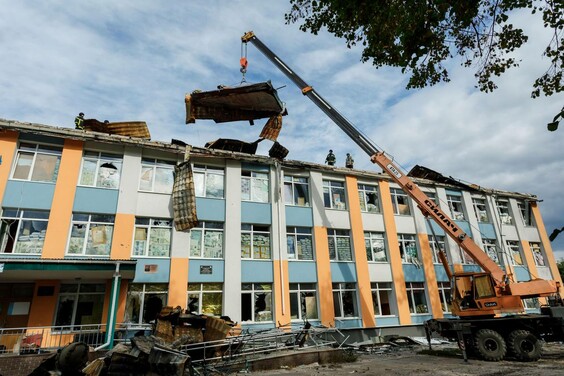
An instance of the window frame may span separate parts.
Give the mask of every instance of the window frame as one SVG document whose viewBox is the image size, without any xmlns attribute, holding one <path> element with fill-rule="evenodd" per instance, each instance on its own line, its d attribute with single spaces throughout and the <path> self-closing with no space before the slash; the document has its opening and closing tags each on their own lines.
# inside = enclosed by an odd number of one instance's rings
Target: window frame
<svg viewBox="0 0 564 376">
<path fill-rule="evenodd" d="M 434 264 L 441 264 L 439 256 L 439 250 L 443 251 L 448 261 L 447 243 L 445 235 L 438 235 L 434 236 L 432 235 L 428 235 L 428 239 L 430 248 L 433 258 Z"/>
<path fill-rule="evenodd" d="M 161 159 L 155 158 L 143 157 L 141 161 L 141 171 L 139 179 L 138 190 L 139 192 L 156 193 L 168 194 L 172 194 L 173 187 L 174 183 L 174 172 L 176 161 L 172 161 Z M 156 188 L 157 178 L 160 175 L 156 172 L 160 170 L 165 171 L 172 177 L 169 186 L 164 190 L 160 190 Z M 141 185 L 143 181 L 143 175 L 145 174 L 144 169 L 148 169 L 151 168 L 151 187 L 148 189 L 144 189 Z"/>
<path fill-rule="evenodd" d="M 134 233 L 132 245 L 132 251 L 131 258 L 168 258 L 170 257 L 172 242 L 172 232 L 173 222 L 171 219 L 159 218 L 137 217 L 135 219 Z M 152 238 L 154 237 L 153 230 L 160 230 L 168 229 L 168 250 L 166 251 L 166 255 L 150 255 L 151 247 L 164 248 L 157 246 L 166 244 L 166 242 L 157 241 L 156 244 L 151 242 Z M 144 241 L 141 239 L 136 239 L 138 233 L 138 229 L 145 229 L 145 244 L 143 248 L 143 254 L 136 254 L 137 246 L 137 242 Z M 167 240 L 161 236 L 156 239 L 158 240 Z M 138 223 L 142 221 L 146 221 L 149 223 Z"/>
<path fill-rule="evenodd" d="M 126 297 L 126 301 L 124 318 L 124 322 L 130 322 L 139 325 L 147 324 L 152 320 L 147 320 L 147 322 L 144 322 L 145 304 L 148 300 L 147 296 L 154 295 L 164 295 L 165 297 L 164 302 L 161 298 L 163 308 L 168 304 L 169 292 L 170 287 L 168 283 L 130 283 L 128 289 Z M 139 318 L 137 322 L 133 322 L 131 317 L 127 317 L 129 305 L 128 304 L 130 295 L 135 295 L 140 295 L 140 303 L 137 314 L 138 314 Z M 152 287 L 157 286 L 166 288 L 163 290 L 157 290 L 147 289 L 148 286 Z M 143 288 L 139 291 L 131 291 L 132 286 L 139 286 L 140 284 Z"/>
<path fill-rule="evenodd" d="M 79 176 L 77 186 L 84 187 L 103 189 L 119 190 L 121 182 L 123 162 L 123 155 L 115 153 L 92 150 L 84 150 L 82 158 Z M 108 181 L 114 181 L 116 186 L 105 186 L 100 182 L 101 178 L 102 169 L 107 170 L 109 174 L 112 171 L 117 171 L 117 179 L 108 179 Z M 85 161 L 91 163 L 97 163 L 93 173 L 93 182 L 90 184 L 83 182 L 85 171 Z M 104 167 L 104 164 L 109 164 L 116 168 Z"/>
<path fill-rule="evenodd" d="M 503 198 L 499 198 L 495 200 L 496 208 L 500 221 L 501 225 L 514 225 L 514 219 L 511 215 L 509 199 Z"/>
<path fill-rule="evenodd" d="M 482 238 L 483 250 L 490 259 L 496 263 L 496 264 L 501 265 L 501 260 L 497 249 L 496 240 L 487 238 Z"/>
<path fill-rule="evenodd" d="M 410 264 L 412 263 L 416 264 L 420 264 L 419 255 L 416 238 L 414 234 L 397 233 L 399 249 L 401 260 L 402 258 L 402 263 L 406 264 Z M 408 255 L 408 251 L 409 247 L 407 245 L 408 242 L 412 242 L 414 246 L 415 250 L 415 254 Z M 417 262 L 413 262 L 414 259 Z"/>
<path fill-rule="evenodd" d="M 246 223 L 241 223 L 241 260 L 272 260 L 272 245 L 271 226 L 269 225 L 254 224 Z M 263 236 L 268 235 L 268 246 L 267 250 L 269 257 L 255 257 L 255 246 L 256 236 L 254 235 L 259 235 Z M 244 257 L 243 254 L 244 249 L 243 240 L 243 235 L 246 234 L 250 236 L 249 253 L 249 257 Z M 268 228 L 268 231 L 264 230 L 255 230 L 256 227 L 263 227 Z M 262 254 L 262 249 L 259 253 Z"/>
<path fill-rule="evenodd" d="M 273 322 L 275 318 L 275 311 L 273 291 L 273 283 L 242 283 L 241 288 L 241 323 L 256 323 Z M 256 304 L 257 294 L 265 294 L 265 308 L 268 308 L 270 302 L 270 311 L 262 311 L 265 312 L 270 312 L 270 318 L 266 320 L 257 320 L 257 309 Z M 243 300 L 243 294 L 251 295 L 251 320 L 243 320 L 243 310 L 245 302 Z M 270 289 L 266 289 L 262 288 L 263 287 L 270 286 Z M 250 289 L 245 288 L 245 286 L 250 286 Z M 259 289 L 257 289 L 257 285 L 262 287 Z"/>
<path fill-rule="evenodd" d="M 270 171 L 255 170 L 251 168 L 241 168 L 241 201 L 253 202 L 270 203 Z M 256 187 L 259 183 L 266 184 L 266 200 L 260 199 L 261 198 L 255 194 Z M 244 181 L 248 181 L 248 198 L 243 196 L 246 196 L 244 192 L 245 188 L 243 187 Z M 267 177 L 261 176 L 263 175 Z"/>
<path fill-rule="evenodd" d="M 535 265 L 538 267 L 544 267 L 548 266 L 547 261 L 542 248 L 542 244 L 539 242 L 529 242 L 530 251 L 531 251 Z M 540 259 L 536 256 L 539 255 Z"/>
<path fill-rule="evenodd" d="M 429 303 L 427 297 L 426 290 L 424 282 L 406 282 L 406 289 L 408 300 L 408 304 L 411 315 L 430 315 L 429 307 Z M 424 296 L 424 306 L 425 312 L 417 312 L 419 311 L 415 295 L 416 293 L 423 294 L 418 296 Z"/>
<path fill-rule="evenodd" d="M 373 303 L 374 313 L 374 317 L 390 317 L 397 316 L 397 309 L 394 303 L 396 300 L 394 295 L 393 286 L 393 282 L 371 282 L 371 290 Z M 388 314 L 382 314 L 382 304 L 381 293 L 386 292 L 388 300 L 388 305 L 390 313 Z"/>
<path fill-rule="evenodd" d="M 61 161 L 63 148 L 62 146 L 43 143 L 20 141 L 18 145 L 10 174 L 10 180 L 37 182 L 55 184 L 58 178 L 59 169 Z M 38 159 L 38 155 L 51 156 L 57 156 L 53 171 L 53 175 L 50 180 L 37 180 L 32 178 L 36 172 L 35 168 Z M 29 166 L 29 170 L 26 178 L 16 177 L 15 176 L 18 169 L 22 154 L 33 154 Z"/>
<path fill-rule="evenodd" d="M 291 321 L 318 320 L 319 318 L 319 305 L 317 289 L 317 283 L 309 283 L 299 282 L 301 283 L 289 282 L 290 308 L 290 317 Z M 315 314 L 310 314 L 307 309 L 309 305 L 302 303 L 302 298 L 306 298 L 307 296 L 302 294 L 313 294 L 315 302 Z M 297 304 L 296 310 L 297 314 L 297 317 L 293 318 L 293 311 L 292 306 L 295 301 Z M 296 298 L 293 301 L 292 297 L 294 294 Z"/>
<path fill-rule="evenodd" d="M 534 216 L 533 214 L 531 205 L 529 201 L 525 200 L 519 200 L 521 201 L 517 201 L 517 204 L 523 225 L 526 227 L 535 227 L 534 220 Z"/>
<path fill-rule="evenodd" d="M 76 283 L 64 283 L 60 285 L 76 285 L 76 291 L 66 292 L 59 292 L 57 296 L 57 301 L 53 318 L 54 331 L 59 331 L 80 330 L 80 328 L 84 328 L 83 325 L 90 325 L 95 328 L 102 324 L 104 319 L 103 316 L 103 310 L 100 311 L 100 322 L 89 324 L 77 324 L 75 323 L 77 316 L 76 317 L 80 296 L 90 296 L 95 295 L 102 296 L 102 304 L 104 303 L 106 294 L 106 287 L 105 283 L 85 282 L 80 281 Z M 73 309 L 71 317 L 71 323 L 67 325 L 57 323 L 59 313 L 60 313 L 61 298 L 65 298 L 66 297 L 74 297 L 73 305 Z M 85 285 L 96 285 L 105 287 L 103 292 L 98 291 L 92 292 L 87 291 L 83 292 L 81 291 L 81 287 Z"/>
<path fill-rule="evenodd" d="M 446 194 L 447 202 L 452 219 L 460 221 L 467 221 L 466 216 L 464 208 L 463 200 L 461 195 L 451 194 Z"/>
<path fill-rule="evenodd" d="M 381 214 L 380 196 L 378 186 L 376 185 L 361 183 L 357 183 L 359 198 L 361 212 L 377 214 Z M 367 196 L 371 194 L 375 195 L 375 204 L 369 204 L 369 197 Z M 369 211 L 368 205 L 373 205 L 374 209 Z"/>
<path fill-rule="evenodd" d="M 381 263 L 389 263 L 388 256 L 388 250 L 387 250 L 385 234 L 384 232 L 364 231 L 365 249 L 366 249 L 367 259 L 368 262 Z M 383 251 L 384 255 L 384 259 L 380 260 L 376 260 L 376 253 L 374 245 L 374 241 L 382 241 L 382 249 L 378 253 Z"/>
<path fill-rule="evenodd" d="M 73 213 L 71 219 L 69 235 L 65 251 L 65 256 L 75 256 L 98 257 L 106 258 L 110 257 L 115 225 L 115 215 L 92 213 Z M 92 225 L 102 226 L 106 232 L 108 226 L 111 226 L 111 234 L 106 233 L 102 236 L 106 236 L 110 235 L 110 239 L 107 245 L 108 250 L 107 254 L 92 254 L 86 253 L 88 246 L 88 242 L 92 229 Z M 72 253 L 70 252 L 73 235 L 74 226 L 78 224 L 86 226 L 82 240 L 81 253 Z M 92 216 L 113 218 L 113 222 L 93 221 Z M 75 216 L 88 216 L 88 220 L 75 219 Z"/>
<path fill-rule="evenodd" d="M 207 259 L 224 259 L 225 253 L 225 223 L 217 221 L 199 221 L 196 227 L 190 228 L 189 255 L 190 258 Z M 213 249 L 209 250 L 206 249 L 206 234 L 216 234 L 215 236 L 219 235 L 221 239 L 221 255 L 217 257 L 212 254 L 208 256 L 207 252 L 216 252 L 218 251 Z M 200 232 L 200 237 L 198 241 L 199 249 L 199 255 L 193 254 L 194 236 L 195 232 Z"/>
<path fill-rule="evenodd" d="M 523 255 L 521 252 L 521 248 L 519 244 L 519 241 L 510 240 L 506 240 L 506 244 L 509 251 L 510 258 L 511 260 L 511 264 L 514 266 L 523 266 L 524 264 Z M 520 256 L 519 257 L 519 263 L 516 259 L 516 255 Z"/>
<path fill-rule="evenodd" d="M 491 223 L 490 219 L 490 215 L 488 214 L 487 203 L 486 199 L 483 197 L 472 197 L 472 201 L 474 212 L 476 216 L 478 222 L 483 223 Z M 479 207 L 483 206 L 483 210 Z"/>
<path fill-rule="evenodd" d="M 190 295 L 194 296 L 197 295 L 198 303 L 197 302 L 198 310 L 194 314 L 212 316 L 219 317 L 223 315 L 223 290 L 224 284 L 221 282 L 189 282 L 187 285 L 187 297 L 186 306 L 189 313 L 194 313 L 190 309 Z M 204 302 L 204 295 L 213 295 L 220 295 L 220 313 L 205 309 Z M 207 289 L 204 287 L 221 287 L 218 289 Z M 198 286 L 198 289 L 189 290 L 191 286 Z"/>
<path fill-rule="evenodd" d="M 223 167 L 216 166 L 205 164 L 194 163 L 192 166 L 192 170 L 194 175 L 195 197 L 199 197 L 211 199 L 225 199 L 225 168 Z M 221 196 L 214 196 L 208 192 L 208 187 L 211 175 L 217 176 L 221 176 Z M 203 195 L 198 194 L 197 190 L 196 177 L 198 174 L 203 176 Z"/>
<path fill-rule="evenodd" d="M 354 319 L 360 317 L 360 313 L 357 290 L 357 283 L 351 282 L 333 282 L 332 285 L 332 290 L 334 305 L 334 315 L 335 319 L 343 320 L 344 319 Z M 344 294 L 352 294 L 353 314 L 348 316 L 345 312 Z M 338 315 L 336 311 L 335 311 L 338 307 L 340 315 Z"/>
<path fill-rule="evenodd" d="M 411 208 L 410 199 L 408 195 L 400 188 L 390 187 L 390 195 L 392 202 L 393 211 L 394 215 L 411 216 Z M 399 207 L 407 208 L 402 212 Z M 401 203 L 400 201 L 405 201 L 405 203 Z"/>
<path fill-rule="evenodd" d="M 7 208 L 3 208 L 0 218 L 0 255 L 12 254 L 17 255 L 29 255 L 40 256 L 42 252 L 49 220 L 50 211 L 42 210 L 34 210 Z M 45 229 L 39 231 L 37 238 L 36 244 L 32 245 L 31 242 L 35 240 L 36 236 L 32 236 L 38 232 L 32 232 L 28 235 L 21 234 L 25 222 L 29 222 L 32 228 L 40 223 L 45 225 Z M 36 249 L 39 247 L 39 252 L 17 252 L 18 245 L 28 242 L 30 243 L 27 248 Z M 6 247 L 11 238 L 11 251 L 6 253 Z M 12 239 L 12 227 L 15 223 L 15 235 Z M 28 240 L 21 240 L 24 236 Z M 38 216 L 27 216 L 36 214 Z M 43 213 L 43 219 L 41 215 Z"/>
<path fill-rule="evenodd" d="M 284 174 L 284 204 L 290 206 L 309 207 L 311 206 L 310 201 L 311 203 L 309 184 L 309 178 L 304 176 L 294 175 L 288 175 Z M 301 186 L 305 191 L 304 204 L 299 204 L 299 196 L 295 196 L 298 191 L 297 186 Z M 306 180 L 304 182 L 296 181 L 300 179 Z M 289 193 L 286 188 L 287 185 L 290 187 Z M 291 197 L 288 197 L 287 193 L 291 194 Z"/>
<path fill-rule="evenodd" d="M 451 294 L 451 287 L 450 282 L 443 282 L 439 281 L 437 282 L 438 288 L 438 290 L 440 301 L 442 312 L 445 314 L 449 314 L 453 311 L 448 307 L 452 307 Z"/>
<path fill-rule="evenodd" d="M 340 210 L 347 211 L 347 200 L 345 182 L 343 181 L 327 179 L 322 179 L 322 187 L 324 207 L 325 209 Z M 338 194 L 339 201 L 336 200 Z"/>
<path fill-rule="evenodd" d="M 327 234 L 329 253 L 329 257 L 330 261 L 339 262 L 354 262 L 354 251 L 352 246 L 351 231 L 347 229 L 339 229 L 327 228 Z M 339 249 L 338 250 L 339 239 L 348 239 L 348 249 L 350 253 L 350 259 L 341 259 Z M 334 257 L 331 256 L 331 242 L 333 242 L 334 248 Z"/>
<path fill-rule="evenodd" d="M 287 257 L 289 261 L 315 261 L 315 249 L 313 241 L 313 233 L 312 228 L 308 227 L 300 226 L 286 226 L 286 233 Z M 311 250 L 311 258 L 303 258 L 303 250 L 304 246 L 300 241 L 306 238 L 309 239 Z M 294 253 L 290 253 L 290 239 L 292 239 L 294 249 Z M 300 258 L 300 254 L 302 255 Z"/>
</svg>

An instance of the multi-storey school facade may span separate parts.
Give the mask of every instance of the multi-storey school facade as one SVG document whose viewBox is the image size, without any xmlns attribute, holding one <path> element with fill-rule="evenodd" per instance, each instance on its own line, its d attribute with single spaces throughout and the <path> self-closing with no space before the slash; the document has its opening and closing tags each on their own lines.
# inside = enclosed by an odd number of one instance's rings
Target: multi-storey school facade
<svg viewBox="0 0 564 376">
<path fill-rule="evenodd" d="M 474 270 L 479 269 L 436 224 L 429 224 L 411 200 L 384 174 L 292 161 L 279 162 L 267 157 L 195 148 L 188 152 L 184 146 L 64 128 L 0 120 L 0 231 L 0 327 L 66 326 L 104 323 L 110 319 L 120 323 L 142 324 L 152 320 L 163 305 L 187 307 L 191 312 L 228 317 L 245 327 L 266 328 L 289 324 L 300 325 L 306 319 L 315 324 L 345 328 L 367 328 L 411 325 L 449 314 L 449 282 L 435 252 L 443 247 L 454 270 Z M 422 189 L 518 281 L 536 278 L 560 279 L 535 196 L 491 190 L 467 190 L 457 186 L 415 178 Z M 171 192 L 174 179 L 174 166 L 188 157 L 192 165 L 198 226 L 188 231 L 175 231 Z"/>
</svg>

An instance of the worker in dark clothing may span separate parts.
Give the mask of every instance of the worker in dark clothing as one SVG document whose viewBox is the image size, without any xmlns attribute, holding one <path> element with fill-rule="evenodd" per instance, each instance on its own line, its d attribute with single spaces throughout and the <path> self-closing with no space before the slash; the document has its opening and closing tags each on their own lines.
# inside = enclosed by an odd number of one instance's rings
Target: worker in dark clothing
<svg viewBox="0 0 564 376">
<path fill-rule="evenodd" d="M 347 168 L 353 168 L 354 160 L 350 154 L 351 153 L 347 153 L 346 156 L 346 160 L 345 164 Z"/>
<path fill-rule="evenodd" d="M 75 129 L 85 130 L 84 129 L 84 113 L 80 112 L 78 116 L 75 117 Z"/>
<path fill-rule="evenodd" d="M 335 165 L 336 159 L 335 155 L 334 155 L 332 150 L 329 150 L 329 152 L 327 156 L 326 157 L 325 163 L 326 163 L 331 166 Z"/>
</svg>

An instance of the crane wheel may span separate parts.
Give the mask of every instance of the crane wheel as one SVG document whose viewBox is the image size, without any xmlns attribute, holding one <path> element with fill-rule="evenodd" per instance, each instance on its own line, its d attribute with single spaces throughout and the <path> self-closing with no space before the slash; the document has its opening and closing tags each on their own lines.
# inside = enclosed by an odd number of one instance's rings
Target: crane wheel
<svg viewBox="0 0 564 376">
<path fill-rule="evenodd" d="M 511 355 L 512 355 L 517 359 L 521 361 L 536 361 L 540 359 L 542 355 L 542 343 L 534 334 L 526 330 L 514 330 L 508 335 L 507 344 Z"/>
<path fill-rule="evenodd" d="M 507 352 L 507 347 L 505 341 L 501 335 L 497 332 L 493 330 L 489 329 L 481 329 L 476 332 L 475 337 L 474 336 L 475 349 L 484 360 L 491 361 L 498 361 L 502 360 L 505 356 Z"/>
</svg>

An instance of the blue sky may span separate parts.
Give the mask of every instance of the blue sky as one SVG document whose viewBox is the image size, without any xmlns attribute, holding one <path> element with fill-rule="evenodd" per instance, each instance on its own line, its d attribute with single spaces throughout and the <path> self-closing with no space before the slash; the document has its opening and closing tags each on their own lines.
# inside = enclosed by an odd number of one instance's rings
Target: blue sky
<svg viewBox="0 0 564 376">
<path fill-rule="evenodd" d="M 546 124 L 562 107 L 562 95 L 530 99 L 531 83 L 548 68 L 549 61 L 541 55 L 552 35 L 542 27 L 542 22 L 524 13 L 515 15 L 514 21 L 530 36 L 529 43 L 514 55 L 523 62 L 497 81 L 500 88 L 492 94 L 480 93 L 474 86 L 473 70 L 461 68 L 457 61 L 449 65 L 452 82 L 421 90 L 405 90 L 406 79 L 397 68 L 376 69 L 360 62 L 360 49 L 346 49 L 343 42 L 326 33 L 315 36 L 300 32 L 297 25 L 285 25 L 283 14 L 289 10 L 289 2 L 252 0 L 168 1 L 123 0 L 117 1 L 0 1 L 2 26 L 0 33 L 0 118 L 58 126 L 73 127 L 74 116 L 81 111 L 89 118 L 114 121 L 140 120 L 147 122 L 154 140 L 169 141 L 173 137 L 199 147 L 219 137 L 255 141 L 263 122 L 251 128 L 247 123 L 223 124 L 201 121 L 191 125 L 185 125 L 184 95 L 196 89 L 213 90 L 218 84 L 237 85 L 242 81 L 239 66 L 241 35 L 250 29 L 319 93 L 406 169 L 419 164 L 456 178 L 483 186 L 538 195 L 547 231 L 564 226 L 564 201 L 562 197 L 564 182 L 564 123 L 556 133 L 546 132 Z M 346 152 L 354 155 L 356 168 L 377 170 L 359 148 L 351 141 L 256 49 L 249 44 L 247 82 L 271 81 L 289 110 L 279 141 L 291 151 L 287 158 L 322 163 L 329 148 L 335 150 L 338 165 L 343 165 Z M 552 244 L 558 258 L 564 258 L 564 237 L 564 233 Z M 259 147 L 259 153 L 266 154 L 270 144 Z"/>
</svg>

